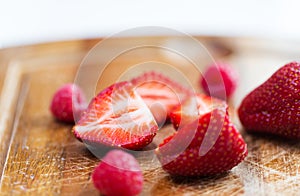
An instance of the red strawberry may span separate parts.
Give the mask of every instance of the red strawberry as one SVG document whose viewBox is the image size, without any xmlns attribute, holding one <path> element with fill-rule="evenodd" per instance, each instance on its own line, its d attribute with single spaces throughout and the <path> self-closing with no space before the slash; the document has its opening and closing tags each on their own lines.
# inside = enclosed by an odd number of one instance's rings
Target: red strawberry
<svg viewBox="0 0 300 196">
<path fill-rule="evenodd" d="M 216 98 L 213 98 L 203 94 L 197 94 L 194 96 L 190 96 L 179 105 L 174 108 L 170 115 L 171 122 L 173 123 L 175 129 L 178 129 L 179 126 L 183 126 L 197 119 L 199 115 L 201 115 L 208 112 L 212 110 L 212 108 L 222 107 L 226 109 L 228 107 L 225 101 L 220 100 Z"/>
<path fill-rule="evenodd" d="M 156 120 L 159 125 L 163 124 L 165 121 L 169 119 L 169 115 L 170 111 L 192 92 L 192 91 L 188 89 L 173 81 L 167 77 L 162 74 L 155 72 L 148 72 L 138 77 L 133 79 L 132 82 L 136 88 L 137 91 L 141 96 L 153 114 Z"/>
<path fill-rule="evenodd" d="M 76 116 L 80 115 L 81 112 L 85 109 L 86 105 L 86 101 L 83 93 L 79 87 L 74 84 L 65 84 L 65 85 L 58 89 L 56 93 L 54 95 L 51 104 L 50 109 L 53 115 L 59 120 L 66 122 L 74 122 L 74 118 L 73 114 Z"/>
<path fill-rule="evenodd" d="M 140 149 L 151 143 L 153 138 L 156 134 L 158 127 L 149 109 L 135 90 L 133 85 L 129 82 L 121 82 L 113 85 L 100 92 L 90 103 L 87 110 L 82 116 L 77 125 L 73 127 L 73 132 L 78 139 L 91 143 L 104 144 L 110 146 L 116 146 L 131 149 Z"/>
<path fill-rule="evenodd" d="M 143 176 L 141 170 L 137 161 L 132 155 L 124 152 L 120 150 L 112 150 L 104 157 L 100 163 L 95 169 L 92 175 L 93 182 L 95 186 L 100 192 L 102 194 L 108 196 L 114 196 L 118 195 L 123 196 L 131 196 L 138 195 L 142 191 L 143 185 Z"/>
<path fill-rule="evenodd" d="M 234 69 L 232 69 L 229 65 L 222 63 L 217 63 L 209 66 L 200 79 L 200 83 L 203 89 L 208 95 L 216 97 L 221 99 L 225 99 L 233 94 L 236 88 L 238 79 L 237 74 Z"/>
<path fill-rule="evenodd" d="M 274 73 L 269 79 L 246 96 L 239 107 L 238 111 L 241 122 L 248 132 L 264 132 L 279 135 L 288 138 L 295 138 L 300 139 L 300 64 L 295 61 L 284 66 Z"/>
<path fill-rule="evenodd" d="M 159 147 L 156 152 L 159 160 L 162 164 L 163 169 L 172 175 L 179 176 L 205 176 L 218 174 L 229 170 L 241 162 L 247 155 L 247 146 L 239 133 L 230 121 L 228 117 L 228 112 L 224 109 L 220 109 L 216 108 L 200 116 L 198 120 L 186 125 L 173 135 L 166 139 Z"/>
</svg>

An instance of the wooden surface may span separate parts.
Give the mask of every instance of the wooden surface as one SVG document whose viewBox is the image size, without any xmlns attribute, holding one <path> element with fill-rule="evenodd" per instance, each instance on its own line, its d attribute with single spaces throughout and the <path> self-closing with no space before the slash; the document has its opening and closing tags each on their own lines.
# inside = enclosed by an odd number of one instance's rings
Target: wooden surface
<svg viewBox="0 0 300 196">
<path fill-rule="evenodd" d="M 4 49 L 0 51 L 0 156 L 0 195 L 98 195 L 92 184 L 90 177 L 93 168 L 99 161 L 84 145 L 76 140 L 70 132 L 72 125 L 60 123 L 53 119 L 49 111 L 49 105 L 53 94 L 58 87 L 67 82 L 73 82 L 79 65 L 86 54 L 100 40 L 83 40 Z M 289 142 L 266 136 L 248 135 L 242 129 L 235 113 L 231 115 L 244 137 L 248 145 L 249 154 L 245 161 L 228 173 L 216 177 L 197 179 L 173 179 L 161 169 L 157 161 L 151 154 L 147 157 L 138 157 L 144 174 L 145 184 L 142 195 L 197 195 L 201 194 L 234 195 L 300 195 L 300 142 Z M 292 43 L 250 39 L 230 38 L 199 37 L 199 39 L 217 61 L 224 60 L 232 64 L 239 71 L 240 77 L 239 87 L 235 96 L 231 101 L 233 110 L 239 104 L 243 96 L 269 76 L 279 67 L 285 63 L 299 58 L 299 48 L 297 43 Z M 133 76 L 144 70 L 157 69 L 164 72 L 173 66 L 182 73 L 186 75 L 190 83 L 198 90 L 197 82 L 199 74 L 188 60 L 177 54 L 169 51 L 151 48 L 142 49 L 129 51 L 119 56 L 109 63 L 98 81 L 96 87 L 97 91 L 119 79 Z M 132 42 L 154 42 L 171 47 L 176 44 L 188 49 L 190 45 L 183 39 L 168 37 L 158 38 L 124 38 L 113 41 L 106 52 L 111 53 L 117 48 Z M 157 137 L 153 145 L 157 144 L 166 135 L 173 131 L 172 126 L 166 126 Z M 202 63 L 202 68 L 211 61 L 206 54 L 194 54 L 190 50 L 190 54 L 198 58 Z M 152 67 L 150 63 L 127 72 L 128 68 L 149 61 L 155 61 Z M 96 66 L 97 57 L 94 63 L 90 66 Z"/>
</svg>

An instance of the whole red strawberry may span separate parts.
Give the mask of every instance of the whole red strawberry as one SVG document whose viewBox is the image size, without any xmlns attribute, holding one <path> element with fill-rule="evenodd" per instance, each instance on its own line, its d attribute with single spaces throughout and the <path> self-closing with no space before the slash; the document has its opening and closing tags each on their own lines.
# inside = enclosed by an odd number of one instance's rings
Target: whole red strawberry
<svg viewBox="0 0 300 196">
<path fill-rule="evenodd" d="M 142 191 L 143 185 L 143 176 L 141 170 L 137 161 L 133 156 L 120 150 L 112 150 L 104 157 L 100 163 L 94 170 L 92 177 L 93 182 L 95 186 L 100 192 L 102 194 L 106 196 L 131 196 L 138 195 Z"/>
<path fill-rule="evenodd" d="M 83 93 L 79 87 L 77 85 L 73 84 L 66 84 L 57 90 L 57 91 L 54 95 L 51 104 L 50 109 L 53 115 L 59 120 L 66 122 L 74 122 L 74 115 L 80 115 L 81 112 L 85 109 L 86 105 L 86 101 Z"/>
<path fill-rule="evenodd" d="M 231 96 L 234 92 L 236 88 L 238 79 L 237 74 L 234 69 L 233 69 L 227 64 L 221 63 L 217 63 L 209 66 L 206 70 L 203 75 L 200 79 L 200 83 L 205 93 L 211 96 L 216 97 L 221 99 L 225 99 Z"/>
<path fill-rule="evenodd" d="M 269 79 L 246 96 L 243 100 L 238 110 L 240 121 L 248 132 L 262 132 L 275 134 L 283 137 L 290 138 L 300 139 L 300 64 L 297 62 L 292 62 L 287 64 L 274 73 Z"/>
<path fill-rule="evenodd" d="M 135 90 L 131 82 L 121 82 L 112 85 L 101 92 L 91 101 L 87 109 L 81 117 L 78 123 L 73 128 L 73 134 L 80 140 L 92 144 L 102 144 L 108 146 L 123 147 L 129 149 L 140 149 L 151 143 L 153 138 L 156 134 L 158 127 L 150 111 L 147 106 L 139 95 Z"/>
<path fill-rule="evenodd" d="M 164 140 L 164 141 L 156 151 L 158 158 L 162 164 L 163 169 L 172 175 L 179 176 L 188 176 L 193 177 L 215 175 L 229 170 L 241 162 L 246 157 L 248 152 L 246 144 L 241 136 L 229 119 L 227 109 L 215 108 L 199 116 L 199 119 L 186 125 L 178 130 L 175 134 Z"/>
<path fill-rule="evenodd" d="M 152 71 L 153 72 L 147 72 L 131 81 L 135 87 L 137 92 L 139 93 L 151 111 L 154 116 L 156 121 L 159 125 L 163 125 L 165 121 L 169 120 L 169 115 L 175 106 L 181 103 L 192 91 L 188 89 L 183 86 L 160 73 Z"/>
</svg>

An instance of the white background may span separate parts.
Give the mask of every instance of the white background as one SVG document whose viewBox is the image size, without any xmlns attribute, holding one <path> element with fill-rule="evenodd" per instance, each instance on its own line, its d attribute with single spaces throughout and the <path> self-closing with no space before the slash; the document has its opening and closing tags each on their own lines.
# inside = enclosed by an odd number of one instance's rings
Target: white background
<svg viewBox="0 0 300 196">
<path fill-rule="evenodd" d="M 250 1 L 236 0 L 207 0 L 203 1 L 199 0 L 186 1 L 162 0 L 152 0 L 148 1 L 134 0 L 107 1 L 87 0 L 75 1 L 77 0 L 30 0 L 26 1 L 6 0 L 0 0 L 0 47 L 4 48 L 13 46 L 51 41 L 68 40 L 80 38 L 91 38 L 111 35 L 112 34 L 128 28 L 143 26 L 160 26 L 167 27 L 195 35 L 255 36 L 256 37 L 297 40 L 300 40 L 300 1 L 295 0 L 291 1 L 279 0 L 254 0 Z"/>
</svg>

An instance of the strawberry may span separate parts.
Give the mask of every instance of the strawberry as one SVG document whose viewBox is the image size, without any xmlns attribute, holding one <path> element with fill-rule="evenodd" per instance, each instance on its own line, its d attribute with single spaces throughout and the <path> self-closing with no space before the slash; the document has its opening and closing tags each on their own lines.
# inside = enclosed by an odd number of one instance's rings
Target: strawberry
<svg viewBox="0 0 300 196">
<path fill-rule="evenodd" d="M 74 115 L 76 116 L 80 116 L 80 115 L 85 108 L 86 106 L 86 100 L 84 95 L 82 91 L 77 85 L 73 84 L 65 84 L 57 90 L 52 99 L 50 110 L 55 118 L 61 121 L 74 123 Z"/>
<path fill-rule="evenodd" d="M 192 92 L 192 91 L 170 79 L 162 74 L 152 71 L 154 72 L 147 72 L 131 81 L 135 87 L 137 91 L 141 96 L 153 114 L 158 124 L 161 125 L 169 119 L 169 115 L 173 108 L 177 105 Z"/>
<path fill-rule="evenodd" d="M 151 143 L 153 138 L 156 134 L 158 127 L 149 109 L 135 90 L 133 85 L 129 82 L 121 82 L 112 85 L 101 92 L 91 101 L 87 109 L 79 121 L 76 126 L 74 126 L 72 131 L 77 138 L 86 142 L 94 144 L 102 144 L 110 146 L 122 147 L 130 149 L 140 149 Z"/>
<path fill-rule="evenodd" d="M 200 79 L 200 84 L 203 88 L 204 92 L 211 96 L 213 96 L 224 100 L 229 97 L 233 94 L 236 88 L 238 79 L 237 74 L 234 69 L 232 69 L 229 65 L 222 63 L 217 63 L 209 66 L 208 67 L 201 78 Z"/>
<path fill-rule="evenodd" d="M 194 96 L 190 96 L 186 99 L 182 102 L 184 103 L 177 105 L 170 114 L 170 118 L 173 125 L 176 130 L 179 126 L 183 126 L 197 119 L 199 115 L 206 113 L 212 109 L 218 107 L 222 107 L 226 109 L 228 107 L 225 101 L 220 100 L 216 98 L 213 98 L 203 94 L 197 94 Z"/>
<path fill-rule="evenodd" d="M 99 190 L 101 194 L 108 196 L 113 196 L 117 195 L 124 196 L 129 196 L 138 195 L 142 191 L 143 185 L 143 177 L 142 172 L 136 159 L 132 155 L 127 153 L 120 150 L 112 150 L 105 155 L 100 163 L 94 170 L 92 177 L 93 182 L 95 187 Z"/>
<path fill-rule="evenodd" d="M 215 175 L 229 170 L 241 162 L 247 155 L 247 146 L 243 139 L 229 119 L 227 109 L 215 108 L 199 116 L 200 118 L 184 126 L 171 136 L 163 141 L 156 150 L 158 158 L 162 165 L 163 169 L 172 175 L 177 176 L 183 176 L 194 177 Z"/>
<path fill-rule="evenodd" d="M 278 70 L 265 82 L 248 94 L 243 100 L 238 110 L 240 121 L 248 132 L 263 132 L 278 135 L 283 137 L 300 139 L 300 63 L 296 62 L 292 62 L 287 64 Z"/>
</svg>

